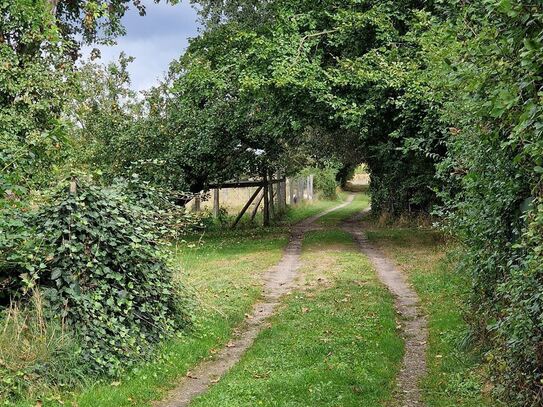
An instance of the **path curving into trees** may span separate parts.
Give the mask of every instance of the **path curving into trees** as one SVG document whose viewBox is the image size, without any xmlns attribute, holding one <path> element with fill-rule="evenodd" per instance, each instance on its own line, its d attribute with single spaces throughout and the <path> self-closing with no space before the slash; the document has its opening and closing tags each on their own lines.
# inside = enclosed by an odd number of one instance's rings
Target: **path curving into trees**
<svg viewBox="0 0 543 407">
<path fill-rule="evenodd" d="M 251 313 L 247 315 L 245 324 L 237 330 L 233 339 L 210 360 L 206 360 L 187 373 L 186 377 L 169 394 L 164 400 L 155 403 L 154 407 L 181 407 L 188 406 L 193 399 L 199 395 L 204 393 L 237 363 L 245 352 L 253 343 L 259 332 L 264 329 L 266 320 L 275 312 L 280 298 L 292 288 L 300 265 L 300 258 L 304 234 L 312 228 L 315 221 L 332 212 L 345 207 L 352 202 L 354 195 L 350 195 L 347 200 L 343 203 L 304 220 L 295 225 L 291 233 L 290 238 L 280 262 L 264 274 L 263 301 L 254 305 Z"/>
<path fill-rule="evenodd" d="M 301 221 L 293 229 L 281 260 L 264 274 L 263 300 L 255 305 L 251 313 L 247 315 L 245 323 L 236 330 L 234 338 L 211 359 L 205 360 L 188 373 L 164 400 L 154 403 L 154 407 L 179 407 L 188 406 L 195 398 L 204 393 L 233 367 L 253 344 L 257 336 L 266 326 L 267 319 L 274 314 L 282 296 L 294 288 L 298 270 L 301 265 L 300 259 L 303 239 L 306 232 L 317 228 L 314 224 L 318 219 L 351 204 L 356 195 L 351 194 L 344 203 Z M 395 406 L 408 407 L 424 406 L 418 385 L 419 381 L 426 373 L 426 358 L 428 330 L 426 317 L 419 312 L 419 297 L 409 285 L 403 273 L 379 250 L 370 244 L 360 224 L 360 219 L 367 210 L 342 221 L 340 228 L 350 234 L 363 254 L 371 261 L 379 279 L 395 297 L 395 308 L 401 318 L 399 322 L 405 342 L 405 351 L 401 369 L 396 380 L 396 389 L 393 400 Z"/>
</svg>

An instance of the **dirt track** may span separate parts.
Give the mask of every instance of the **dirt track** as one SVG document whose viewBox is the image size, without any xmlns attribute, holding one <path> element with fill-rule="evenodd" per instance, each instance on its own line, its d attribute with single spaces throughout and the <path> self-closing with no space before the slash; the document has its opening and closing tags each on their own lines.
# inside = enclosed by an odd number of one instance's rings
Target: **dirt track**
<svg viewBox="0 0 543 407">
<path fill-rule="evenodd" d="M 426 317 L 419 312 L 419 299 L 417 294 L 409 285 L 403 273 L 379 250 L 370 244 L 360 225 L 359 221 L 364 213 L 360 213 L 352 218 L 343 222 L 342 228 L 352 235 L 361 250 L 371 261 L 381 281 L 395 297 L 395 307 L 401 318 L 400 323 L 405 342 L 405 352 L 401 371 L 397 379 L 397 386 L 393 402 L 393 406 L 410 407 L 424 406 L 419 389 L 418 382 L 426 374 L 426 354 L 428 331 Z"/>
<path fill-rule="evenodd" d="M 324 215 L 349 205 L 355 197 L 352 193 L 344 203 L 298 223 L 292 230 L 289 242 L 279 263 L 267 271 L 264 276 L 263 301 L 255 305 L 243 325 L 236 329 L 236 335 L 229 344 L 215 355 L 212 359 L 204 361 L 194 368 L 169 394 L 165 400 L 155 403 L 154 407 L 179 407 L 188 406 L 193 399 L 204 392 L 215 383 L 232 367 L 238 362 L 244 353 L 253 343 L 257 335 L 265 326 L 264 322 L 274 313 L 281 297 L 292 289 L 300 266 L 300 256 L 304 234 L 314 227 L 314 222 Z M 419 313 L 419 298 L 413 289 L 409 286 L 403 273 L 377 249 L 369 243 L 359 223 L 362 212 L 342 223 L 341 228 L 351 234 L 362 252 L 370 259 L 381 281 L 395 297 L 395 308 L 401 317 L 400 324 L 405 340 L 405 352 L 402 369 L 397 379 L 397 386 L 393 401 L 393 406 L 410 407 L 423 406 L 418 385 L 419 381 L 426 371 L 426 345 L 428 333 L 426 317 Z"/>
<path fill-rule="evenodd" d="M 237 363 L 243 354 L 253 343 L 257 335 L 265 326 L 264 321 L 274 313 L 280 297 L 293 288 L 293 284 L 300 266 L 300 256 L 304 233 L 311 229 L 315 221 L 324 215 L 349 205 L 355 196 L 351 194 L 346 202 L 302 221 L 293 228 L 290 238 L 280 262 L 266 272 L 264 276 L 263 301 L 256 304 L 243 325 L 236 330 L 237 334 L 228 345 L 216 354 L 213 359 L 204 361 L 198 365 L 168 394 L 167 398 L 162 401 L 154 403 L 154 407 L 179 407 L 188 406 L 193 399 L 204 392 L 217 381 L 232 367 Z"/>
</svg>

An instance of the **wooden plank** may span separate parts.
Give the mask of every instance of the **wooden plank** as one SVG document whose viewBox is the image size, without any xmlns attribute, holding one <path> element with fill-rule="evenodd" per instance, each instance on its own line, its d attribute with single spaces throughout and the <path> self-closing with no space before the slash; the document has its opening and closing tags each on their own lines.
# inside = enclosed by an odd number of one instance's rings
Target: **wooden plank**
<svg viewBox="0 0 543 407">
<path fill-rule="evenodd" d="M 269 200 L 269 211 L 272 218 L 274 218 L 276 217 L 274 201 L 274 192 L 273 183 L 270 183 L 268 188 Z M 270 180 L 272 177 L 270 173 L 270 175 Z"/>
<path fill-rule="evenodd" d="M 238 223 L 248 208 L 252 203 L 263 187 L 261 186 L 255 191 L 249 200 L 245 205 L 242 210 L 238 215 L 231 227 L 234 228 Z"/>
<path fill-rule="evenodd" d="M 231 182 L 211 184 L 207 186 L 209 189 L 213 189 L 217 188 L 221 189 L 234 188 L 251 187 L 255 187 L 264 186 L 263 181 L 238 181 L 236 182 Z M 275 184 L 280 182 L 285 179 L 272 179 L 268 182 Z"/>
<path fill-rule="evenodd" d="M 201 209 L 201 199 L 200 195 L 196 195 L 194 198 L 194 203 L 192 209 L 193 212 L 199 212 Z"/>
</svg>

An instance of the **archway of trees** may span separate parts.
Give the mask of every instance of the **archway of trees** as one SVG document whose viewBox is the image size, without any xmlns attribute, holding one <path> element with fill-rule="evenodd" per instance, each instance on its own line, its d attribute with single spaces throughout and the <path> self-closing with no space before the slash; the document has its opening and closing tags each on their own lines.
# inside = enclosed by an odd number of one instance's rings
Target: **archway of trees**
<svg viewBox="0 0 543 407">
<path fill-rule="evenodd" d="M 91 42 L 106 41 L 123 31 L 120 21 L 128 2 L 65 2 L 24 0 L 2 4 L 0 91 L 0 185 L 1 189 L 0 288 L 20 293 L 41 283 L 58 289 L 55 296 L 80 302 L 71 274 L 58 283 L 62 270 L 37 255 L 31 237 L 36 230 L 43 235 L 63 227 L 62 212 L 47 212 L 59 224 L 28 223 L 26 216 L 37 203 L 50 202 L 46 191 L 69 175 L 95 172 L 98 184 L 111 186 L 117 177 L 134 177 L 145 192 L 126 181 L 122 189 L 151 207 L 171 201 L 184 202 L 184 194 L 206 190 L 210 184 L 271 173 L 293 174 L 308 165 L 336 168 L 339 182 L 344 183 L 358 164 L 366 163 L 371 175 L 372 209 L 397 216 L 408 213 L 434 214 L 442 227 L 465 245 L 463 264 L 473 282 L 471 309 L 473 331 L 492 359 L 491 368 L 500 395 L 521 405 L 541 402 L 543 321 L 541 311 L 543 224 L 543 144 L 541 104 L 541 63 L 543 59 L 543 10 L 539 1 L 511 0 L 477 2 L 404 0 L 386 1 L 359 0 L 199 1 L 205 29 L 179 60 L 172 62 L 167 79 L 140 99 L 130 89 L 126 69 L 129 57 L 106 68 L 91 63 L 76 67 L 77 38 Z M 90 185 L 87 205 L 109 198 Z M 170 328 L 174 323 L 165 316 L 173 305 L 165 302 L 158 323 Z M 120 196 L 108 210 L 112 213 L 131 211 Z M 97 365 L 98 369 L 114 371 L 121 360 L 114 358 Z M 159 279 L 153 283 L 170 291 L 169 283 Z M 71 199 L 58 205 L 63 208 L 75 204 Z M 149 251 L 148 265 L 150 271 L 155 265 Z M 53 271 L 50 279 L 39 270 Z M 190 220 L 184 218 L 182 227 L 190 227 Z"/>
</svg>

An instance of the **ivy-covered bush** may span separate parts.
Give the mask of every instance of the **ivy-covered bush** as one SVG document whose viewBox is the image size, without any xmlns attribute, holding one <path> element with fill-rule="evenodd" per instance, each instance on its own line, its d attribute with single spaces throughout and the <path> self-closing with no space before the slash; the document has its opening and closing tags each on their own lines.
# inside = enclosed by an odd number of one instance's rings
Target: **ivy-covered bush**
<svg viewBox="0 0 543 407">
<path fill-rule="evenodd" d="M 187 310 L 181 307 L 182 294 L 159 249 L 154 219 L 147 209 L 133 203 L 130 197 L 115 188 L 106 188 L 85 182 L 65 182 L 48 204 L 42 207 L 32 220 L 40 246 L 41 256 L 24 280 L 41 291 L 45 301 L 45 310 L 52 316 L 61 315 L 82 341 L 83 358 L 92 370 L 113 375 L 150 352 L 155 344 L 169 337 L 189 323 Z"/>
</svg>

